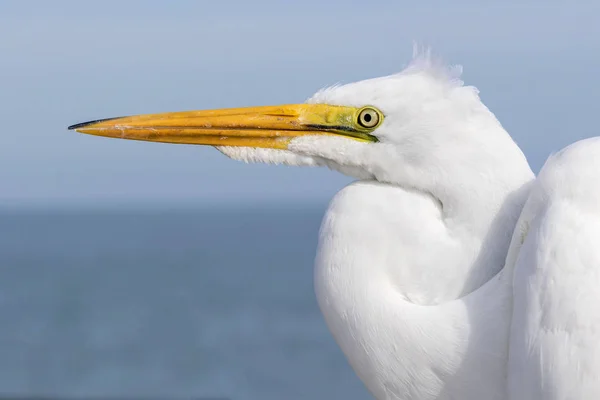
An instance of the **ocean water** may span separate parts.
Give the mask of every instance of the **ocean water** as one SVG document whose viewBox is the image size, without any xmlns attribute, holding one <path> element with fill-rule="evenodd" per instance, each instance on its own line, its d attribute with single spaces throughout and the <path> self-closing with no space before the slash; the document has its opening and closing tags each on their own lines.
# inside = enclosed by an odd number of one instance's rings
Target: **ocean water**
<svg viewBox="0 0 600 400">
<path fill-rule="evenodd" d="M 316 240 L 323 209 L 264 209 L 182 211 L 0 212 L 0 395 L 42 396 L 76 398 L 99 396 L 115 398 L 147 396 L 168 399 L 218 397 L 234 399 L 371 399 L 350 368 L 328 331 L 316 304 L 312 279 Z"/>
</svg>

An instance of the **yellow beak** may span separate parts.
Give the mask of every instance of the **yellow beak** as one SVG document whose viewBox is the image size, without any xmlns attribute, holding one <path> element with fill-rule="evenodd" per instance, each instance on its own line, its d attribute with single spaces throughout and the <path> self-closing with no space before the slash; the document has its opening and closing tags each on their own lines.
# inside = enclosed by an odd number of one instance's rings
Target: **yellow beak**
<svg viewBox="0 0 600 400">
<path fill-rule="evenodd" d="M 88 134 L 116 138 L 158 142 L 220 146 L 238 146 L 286 149 L 291 140 L 299 136 L 312 135 L 341 135 L 360 141 L 378 141 L 375 137 L 369 134 L 377 127 L 365 127 L 357 123 L 362 108 L 329 105 L 323 104 L 298 104 L 292 105 L 269 106 L 150 114 L 91 121 L 70 126 L 69 129 Z"/>
</svg>

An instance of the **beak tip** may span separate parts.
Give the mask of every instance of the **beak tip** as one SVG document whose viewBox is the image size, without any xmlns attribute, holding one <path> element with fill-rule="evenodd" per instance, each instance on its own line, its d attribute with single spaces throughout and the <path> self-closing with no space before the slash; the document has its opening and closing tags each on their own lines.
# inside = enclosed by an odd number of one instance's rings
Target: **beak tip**
<svg viewBox="0 0 600 400">
<path fill-rule="evenodd" d="M 72 125 L 67 128 L 69 130 L 78 130 L 89 126 L 95 124 L 99 123 L 113 120 L 118 119 L 123 117 L 114 117 L 112 118 L 108 118 L 89 121 Z"/>
</svg>

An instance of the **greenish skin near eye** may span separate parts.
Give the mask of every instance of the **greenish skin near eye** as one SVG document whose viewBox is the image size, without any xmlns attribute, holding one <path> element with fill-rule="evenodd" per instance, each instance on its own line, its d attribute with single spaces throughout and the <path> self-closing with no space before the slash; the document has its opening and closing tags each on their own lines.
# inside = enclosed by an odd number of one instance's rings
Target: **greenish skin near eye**
<svg viewBox="0 0 600 400">
<path fill-rule="evenodd" d="M 359 125 L 365 128 L 372 128 L 378 125 L 380 121 L 380 115 L 375 109 L 367 107 L 360 111 L 358 117 L 358 121 L 357 121 Z"/>
</svg>

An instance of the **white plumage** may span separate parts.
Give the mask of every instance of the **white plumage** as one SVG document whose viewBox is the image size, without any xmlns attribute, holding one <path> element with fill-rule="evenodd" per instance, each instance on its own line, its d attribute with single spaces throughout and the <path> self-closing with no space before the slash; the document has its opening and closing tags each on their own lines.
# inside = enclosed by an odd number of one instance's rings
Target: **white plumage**
<svg viewBox="0 0 600 400">
<path fill-rule="evenodd" d="M 322 224 L 315 270 L 315 291 L 326 322 L 355 372 L 377 399 L 427 400 L 431 399 L 490 400 L 533 400 L 600 399 L 600 154 L 600 140 L 582 141 L 551 158 L 536 180 L 522 152 L 480 100 L 476 88 L 463 86 L 455 69 L 446 69 L 422 55 L 400 74 L 324 89 L 307 102 L 356 106 L 373 105 L 382 110 L 387 119 L 375 133 L 380 142 L 367 144 L 336 137 L 303 137 L 293 140 L 288 151 L 231 147 L 220 148 L 227 156 L 246 161 L 326 166 L 359 179 L 334 197 Z"/>
<path fill-rule="evenodd" d="M 600 138 L 592 138 L 575 143 L 550 158 L 538 177 L 522 214 L 520 224 L 529 231 L 518 253 L 513 284 L 514 307 L 511 326 L 508 378 L 511 399 L 538 399 L 553 400 L 600 399 L 600 189 L 599 185 L 600 167 Z"/>
<path fill-rule="evenodd" d="M 329 329 L 359 377 L 378 400 L 600 400 L 600 139 L 581 141 L 550 158 L 536 180 L 523 154 L 491 112 L 482 103 L 475 88 L 462 85 L 458 68 L 445 68 L 426 55 L 420 55 L 402 73 L 324 89 L 308 100 L 309 104 L 167 113 L 91 121 L 69 127 L 84 133 L 117 138 L 212 145 L 231 158 L 245 161 L 328 167 L 357 178 L 356 182 L 341 190 L 331 202 L 322 224 L 315 266 L 315 293 Z"/>
</svg>

